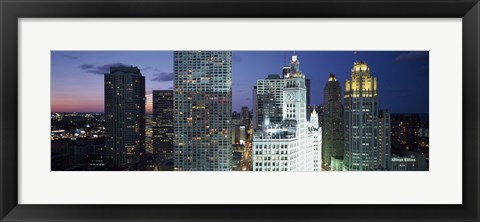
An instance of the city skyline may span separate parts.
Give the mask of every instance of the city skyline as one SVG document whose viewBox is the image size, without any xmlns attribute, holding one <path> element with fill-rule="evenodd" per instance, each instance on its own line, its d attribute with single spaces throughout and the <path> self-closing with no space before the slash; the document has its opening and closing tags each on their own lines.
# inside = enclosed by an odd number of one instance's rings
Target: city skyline
<svg viewBox="0 0 480 222">
<path fill-rule="evenodd" d="M 408 74 L 405 70 L 423 64 L 429 54 L 410 58 L 409 66 L 404 65 L 400 70 L 403 76 L 395 73 L 390 63 L 384 64 L 391 72 L 385 75 L 378 74 L 368 60 L 356 60 L 351 67 L 349 78 L 345 79 L 343 87 L 341 78 L 330 72 L 323 88 L 316 85 L 319 75 L 308 76 L 303 66 L 313 68 L 307 61 L 315 62 L 323 52 L 303 52 L 313 53 L 306 62 L 299 56 L 302 52 L 294 52 L 287 61 L 277 67 L 282 73 L 272 72 L 257 79 L 253 86 L 244 86 L 240 83 L 235 84 L 233 76 L 234 60 L 238 64 L 246 60 L 234 59 L 233 51 L 173 51 L 173 73 L 160 72 L 149 76 L 148 70 L 161 70 L 144 64 L 114 63 L 102 65 L 84 64 L 79 67 L 84 71 L 93 74 L 103 75 L 103 90 L 105 113 L 51 113 L 52 169 L 61 170 L 196 171 L 377 171 L 392 170 L 413 171 L 429 169 L 428 116 L 428 75 L 407 78 Z M 249 71 L 253 76 L 260 67 L 268 67 L 271 63 L 263 63 L 277 52 L 250 52 Z M 95 97 L 96 93 L 85 89 L 91 85 L 76 81 L 71 87 L 79 86 L 84 92 L 71 97 L 62 103 L 78 110 L 74 103 L 83 102 L 80 96 Z M 233 89 L 235 85 L 239 87 L 236 91 L 241 96 L 241 87 L 249 87 L 247 98 L 251 98 L 251 112 L 246 99 L 236 104 L 241 106 L 241 112 L 233 110 Z M 426 119 L 421 120 L 425 113 L 405 114 L 391 114 L 392 106 L 406 107 L 411 110 L 413 106 L 426 106 Z M 170 82 L 173 76 L 173 86 L 165 90 L 154 90 L 148 95 L 147 78 L 154 82 Z M 69 86 L 52 79 L 52 91 Z M 403 97 L 407 102 L 396 100 L 396 89 L 403 89 Z M 376 52 L 377 60 L 396 53 Z M 322 102 L 315 106 L 318 96 L 317 89 L 322 90 Z M 386 84 L 401 76 L 408 84 L 393 82 Z M 86 110 L 95 108 L 95 102 L 87 101 Z M 389 93 L 386 104 L 382 104 L 383 93 Z M 399 57 L 410 55 L 397 53 L 396 61 L 403 61 Z M 146 116 L 148 104 L 153 114 Z M 80 58 L 69 54 L 71 61 Z M 269 53 L 270 57 L 254 58 Z M 337 52 L 327 52 L 333 57 Z M 250 79 L 246 74 L 240 79 Z M 53 93 L 52 98 L 57 98 L 58 94 Z M 59 101 L 53 99 L 52 106 Z M 421 55 L 428 52 L 414 52 Z"/>
<path fill-rule="evenodd" d="M 323 88 L 330 73 L 334 74 L 342 86 L 349 77 L 352 63 L 359 60 L 367 61 L 370 67 L 374 67 L 372 71 L 379 77 L 379 93 L 383 94 L 379 101 L 379 108 L 388 108 L 391 113 L 428 113 L 428 84 L 428 51 L 366 51 L 274 51 L 232 51 L 232 109 L 239 112 L 242 106 L 246 106 L 252 109 L 252 89 L 258 79 L 264 79 L 270 74 L 282 75 L 282 68 L 288 61 L 290 56 L 295 53 L 302 59 L 302 70 L 311 80 L 311 105 L 318 105 L 323 104 Z M 51 88 L 52 112 L 103 112 L 103 89 L 101 80 L 111 65 L 120 65 L 137 66 L 145 77 L 146 81 L 146 96 L 151 96 L 153 90 L 173 89 L 173 52 L 169 51 L 52 51 L 52 84 Z"/>
</svg>

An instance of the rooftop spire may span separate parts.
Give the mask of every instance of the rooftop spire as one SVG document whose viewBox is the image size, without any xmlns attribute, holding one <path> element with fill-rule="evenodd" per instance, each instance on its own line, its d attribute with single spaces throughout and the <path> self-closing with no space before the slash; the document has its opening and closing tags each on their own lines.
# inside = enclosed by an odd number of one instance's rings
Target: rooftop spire
<svg viewBox="0 0 480 222">
<path fill-rule="evenodd" d="M 335 75 L 331 73 L 329 75 L 329 80 L 328 78 L 329 83 L 331 81 L 337 81 Z"/>
</svg>

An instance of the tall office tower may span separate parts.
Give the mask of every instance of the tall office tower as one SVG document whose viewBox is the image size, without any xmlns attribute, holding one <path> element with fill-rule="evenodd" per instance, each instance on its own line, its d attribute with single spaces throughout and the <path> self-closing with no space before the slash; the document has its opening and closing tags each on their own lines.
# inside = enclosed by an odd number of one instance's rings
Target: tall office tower
<svg viewBox="0 0 480 222">
<path fill-rule="evenodd" d="M 174 90 L 153 90 L 153 119 L 155 123 L 153 130 L 153 153 L 158 154 L 161 160 L 173 159 L 173 152 L 174 146 L 173 142 L 174 138 L 174 117 L 173 108 L 174 104 L 173 102 Z"/>
<path fill-rule="evenodd" d="M 240 113 L 241 117 L 241 121 L 243 125 L 249 127 L 250 125 L 250 121 L 251 117 L 250 116 L 250 112 L 247 106 L 245 106 L 241 108 L 241 112 Z"/>
<path fill-rule="evenodd" d="M 343 121 L 342 100 L 341 98 L 342 94 L 342 90 L 340 84 L 334 75 L 330 74 L 327 82 L 324 88 L 324 105 L 323 115 L 322 146 L 322 167 L 326 170 L 331 170 L 331 158 L 333 157 L 337 160 L 343 160 L 344 152 L 344 130 Z"/>
<path fill-rule="evenodd" d="M 257 80 L 256 103 L 257 110 L 256 111 L 256 122 L 254 122 L 254 128 L 259 128 L 263 125 L 269 125 L 270 123 L 282 121 L 283 116 L 282 112 L 282 108 L 284 81 L 279 75 L 275 75 L 271 74 L 265 79 Z"/>
<path fill-rule="evenodd" d="M 232 147 L 231 143 L 232 127 L 232 52 L 228 51 L 175 51 L 174 56 L 174 129 L 175 136 L 174 141 L 174 169 L 182 171 L 226 171 L 231 170 L 231 161 Z"/>
<path fill-rule="evenodd" d="M 246 143 L 246 139 L 247 135 L 246 126 L 242 125 L 237 125 L 232 128 L 232 144 L 240 144 L 244 145 Z"/>
<path fill-rule="evenodd" d="M 306 89 L 306 98 L 307 106 L 308 106 L 312 105 L 310 103 L 310 96 L 311 88 L 310 90 L 311 84 L 311 80 L 307 78 L 305 79 Z"/>
<path fill-rule="evenodd" d="M 308 123 L 306 117 L 306 94 L 305 77 L 299 68 L 299 62 L 296 56 L 292 56 L 290 73 L 286 75 L 287 78 L 280 80 L 283 82 L 282 97 L 282 121 L 272 122 L 263 124 L 261 128 L 254 133 L 253 142 L 253 164 L 254 171 L 318 171 L 321 157 L 321 127 L 314 127 L 312 123 Z"/>
<path fill-rule="evenodd" d="M 255 85 L 252 90 L 252 117 L 251 128 L 256 129 L 254 128 L 258 128 L 258 109 L 257 92 L 257 86 Z"/>
<path fill-rule="evenodd" d="M 309 122 L 310 119 L 310 115 L 313 110 L 313 108 L 310 103 L 310 90 L 311 80 L 307 78 L 305 79 L 306 93 L 306 102 L 307 106 L 306 113 L 306 117 Z"/>
<path fill-rule="evenodd" d="M 344 164 L 345 170 L 352 171 L 368 171 L 377 170 L 379 149 L 378 144 L 378 102 L 377 79 L 370 74 L 370 69 L 366 62 L 355 62 L 351 72 L 351 79 L 346 81 L 345 85 L 344 106 L 344 122 L 345 128 L 344 135 L 345 143 Z"/>
<path fill-rule="evenodd" d="M 140 154 L 145 152 L 145 78 L 137 67 L 126 67 L 121 66 L 110 68 L 110 73 L 105 74 L 104 79 L 105 115 L 105 150 L 106 166 L 110 168 L 124 168 L 129 167 L 137 163 Z"/>
<path fill-rule="evenodd" d="M 380 169 L 387 170 L 391 169 L 391 126 L 390 113 L 386 110 L 379 110 L 378 123 L 379 134 L 378 132 L 379 140 L 379 151 L 378 168 Z"/>
</svg>

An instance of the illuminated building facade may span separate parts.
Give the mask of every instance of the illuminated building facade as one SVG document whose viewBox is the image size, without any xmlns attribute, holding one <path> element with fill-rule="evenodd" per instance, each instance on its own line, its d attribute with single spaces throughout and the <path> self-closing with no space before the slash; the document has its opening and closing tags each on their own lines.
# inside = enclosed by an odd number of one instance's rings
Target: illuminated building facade
<svg viewBox="0 0 480 222">
<path fill-rule="evenodd" d="M 326 170 L 332 170 L 331 166 L 332 164 L 332 157 L 334 157 L 337 164 L 338 164 L 338 160 L 343 160 L 344 154 L 344 132 L 342 102 L 342 92 L 340 84 L 334 75 L 330 74 L 327 82 L 324 88 L 324 96 L 322 138 L 322 167 Z M 334 171 L 339 167 L 333 167 Z"/>
<path fill-rule="evenodd" d="M 377 79 L 370 74 L 370 69 L 366 62 L 355 62 L 351 72 L 351 79 L 346 81 L 345 85 L 344 106 L 344 123 L 345 127 L 344 136 L 345 143 L 344 156 L 344 166 L 346 171 L 368 171 L 377 170 L 378 166 L 379 147 L 378 142 L 378 102 Z"/>
<path fill-rule="evenodd" d="M 139 155 L 145 152 L 145 78 L 137 67 L 120 67 L 110 67 L 110 73 L 105 74 L 104 79 L 105 119 L 105 160 L 107 168 L 126 168 L 131 166 L 138 162 Z"/>
<path fill-rule="evenodd" d="M 173 159 L 173 150 L 174 146 L 173 142 L 174 136 L 174 128 L 173 97 L 174 93 L 173 90 L 153 90 L 153 118 L 154 122 L 153 133 L 153 153 L 158 154 L 161 160 L 169 159 Z"/>
<path fill-rule="evenodd" d="M 174 134 L 174 169 L 184 171 L 226 171 L 231 170 L 231 163 L 232 146 L 231 142 L 232 128 L 232 52 L 228 51 L 174 51 Z"/>
<path fill-rule="evenodd" d="M 386 110 L 379 110 L 378 123 L 379 134 L 378 132 L 379 140 L 379 151 L 378 168 L 381 169 L 385 170 L 389 170 L 391 166 L 391 122 L 390 113 Z"/>
<path fill-rule="evenodd" d="M 306 94 L 305 77 L 300 71 L 297 56 L 292 56 L 290 67 L 290 73 L 285 74 L 285 78 L 280 80 L 283 82 L 282 99 L 282 121 L 265 121 L 261 128 L 255 131 L 253 139 L 253 171 L 318 171 L 320 167 L 321 153 L 321 128 L 308 122 L 306 116 Z"/>
</svg>

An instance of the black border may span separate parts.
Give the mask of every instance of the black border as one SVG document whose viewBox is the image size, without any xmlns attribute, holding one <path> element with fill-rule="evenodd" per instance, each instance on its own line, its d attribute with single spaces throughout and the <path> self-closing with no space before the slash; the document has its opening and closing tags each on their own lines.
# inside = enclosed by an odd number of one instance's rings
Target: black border
<svg viewBox="0 0 480 222">
<path fill-rule="evenodd" d="M 148 221 L 156 220 L 167 221 L 266 221 L 459 221 L 479 221 L 479 194 L 480 188 L 478 180 L 479 170 L 479 117 L 479 45 L 480 5 L 477 0 L 287 0 L 124 0 L 115 1 L 105 0 L 100 1 L 86 0 L 0 0 L 0 44 L 1 50 L 0 71 L 0 217 L 2 221 Z M 83 17 L 97 18 L 144 17 L 256 17 L 260 18 L 297 17 L 309 18 L 314 17 L 429 18 L 462 17 L 463 53 L 462 97 L 463 107 L 463 205 L 457 205 L 19 205 L 17 201 L 18 185 L 17 135 L 18 129 L 18 82 L 17 77 L 18 51 L 18 18 L 45 18 L 47 17 L 64 17 L 68 18 Z"/>
</svg>

